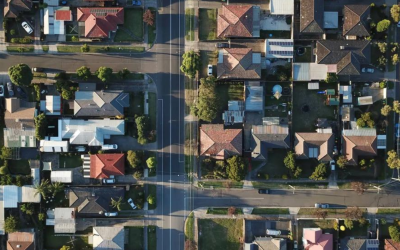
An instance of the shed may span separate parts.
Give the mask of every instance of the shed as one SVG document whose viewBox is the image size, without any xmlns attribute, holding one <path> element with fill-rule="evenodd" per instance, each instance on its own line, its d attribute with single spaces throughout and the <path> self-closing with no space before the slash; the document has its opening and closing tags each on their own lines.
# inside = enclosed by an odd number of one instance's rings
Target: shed
<svg viewBox="0 0 400 250">
<path fill-rule="evenodd" d="M 3 186 L 3 200 L 4 208 L 16 208 L 18 207 L 19 195 L 19 188 L 18 186 L 10 185 L 5 185 L 7 186 Z"/>
<path fill-rule="evenodd" d="M 372 96 L 365 96 L 363 97 L 358 97 L 358 104 L 359 106 L 366 105 L 371 105 L 373 104 L 373 100 Z"/>
<path fill-rule="evenodd" d="M 338 98 L 328 98 L 326 104 L 326 105 L 333 106 L 338 106 L 340 102 Z"/>
<path fill-rule="evenodd" d="M 336 93 L 334 89 L 327 89 L 326 91 L 325 89 L 325 94 L 328 95 L 335 95 L 335 93 Z"/>
<path fill-rule="evenodd" d="M 319 88 L 319 82 L 309 82 L 308 85 L 308 89 L 311 90 L 318 90 Z"/>
<path fill-rule="evenodd" d="M 70 170 L 64 170 L 62 171 L 51 171 L 51 182 L 72 183 L 73 177 L 73 172 Z"/>
<path fill-rule="evenodd" d="M 41 140 L 40 143 L 40 151 L 43 152 L 68 152 L 68 146 L 69 142 L 67 141 L 55 141 Z"/>
<path fill-rule="evenodd" d="M 294 13 L 294 0 L 271 0 L 270 3 L 270 10 L 271 14 L 276 15 L 293 15 Z"/>
<path fill-rule="evenodd" d="M 54 232 L 57 233 L 75 233 L 76 231 L 75 209 L 76 208 L 55 208 L 54 217 Z"/>
<path fill-rule="evenodd" d="M 246 95 L 245 104 L 246 111 L 262 111 L 264 108 L 263 102 L 264 98 L 264 95 L 263 86 L 246 86 L 245 97 Z"/>
<path fill-rule="evenodd" d="M 344 85 L 340 85 L 339 90 L 339 94 L 343 95 L 343 103 L 352 103 L 352 99 L 351 88 L 352 90 L 351 86 Z"/>
<path fill-rule="evenodd" d="M 377 149 L 386 149 L 386 135 L 377 135 Z"/>
</svg>

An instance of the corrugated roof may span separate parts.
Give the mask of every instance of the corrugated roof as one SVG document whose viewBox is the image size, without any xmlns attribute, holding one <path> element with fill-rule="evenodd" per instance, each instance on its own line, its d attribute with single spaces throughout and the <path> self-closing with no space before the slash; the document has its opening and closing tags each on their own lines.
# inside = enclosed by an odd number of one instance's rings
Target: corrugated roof
<svg viewBox="0 0 400 250">
<path fill-rule="evenodd" d="M 73 172 L 70 170 L 65 170 L 61 171 L 51 171 L 51 182 L 69 183 L 72 183 L 73 177 Z"/>
<path fill-rule="evenodd" d="M 263 86 L 246 86 L 245 96 L 246 94 L 245 103 L 246 111 L 261 111 L 265 108 L 263 107 L 264 99 L 264 93 Z"/>
<path fill-rule="evenodd" d="M 276 15 L 293 15 L 294 13 L 294 0 L 271 0 L 270 3 L 270 8 L 271 14 Z"/>
<path fill-rule="evenodd" d="M 4 137 L 4 146 L 6 147 L 13 148 L 17 148 L 26 147 L 35 148 L 36 144 L 35 129 L 31 128 L 22 129 L 20 128 L 5 128 L 3 129 Z"/>
</svg>

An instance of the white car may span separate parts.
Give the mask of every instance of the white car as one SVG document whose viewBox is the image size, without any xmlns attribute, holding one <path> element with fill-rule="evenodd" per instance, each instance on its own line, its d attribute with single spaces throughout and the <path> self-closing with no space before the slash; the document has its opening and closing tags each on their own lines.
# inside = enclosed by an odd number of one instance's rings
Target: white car
<svg viewBox="0 0 400 250">
<path fill-rule="evenodd" d="M 211 76 L 213 73 L 213 66 L 209 64 L 208 67 L 208 76 Z"/>
<path fill-rule="evenodd" d="M 22 24 L 22 26 L 28 34 L 32 34 L 33 33 L 33 29 L 31 27 L 28 23 L 24 21 L 25 22 L 22 22 L 21 26 Z"/>
<path fill-rule="evenodd" d="M 366 67 L 362 68 L 362 73 L 374 73 L 374 69 L 369 67 Z"/>
<path fill-rule="evenodd" d="M 102 180 L 103 184 L 112 184 L 116 183 L 116 180 L 113 178 L 106 178 L 108 179 L 104 179 Z"/>
<path fill-rule="evenodd" d="M 105 215 L 107 217 L 114 217 L 118 216 L 118 212 L 106 212 Z"/>
<path fill-rule="evenodd" d="M 131 197 L 130 199 L 129 197 L 128 201 L 129 205 L 134 209 L 137 209 L 137 207 L 134 203 Z"/>
<path fill-rule="evenodd" d="M 4 97 L 4 86 L 2 85 L 0 85 L 0 97 Z"/>
<path fill-rule="evenodd" d="M 116 144 L 105 144 L 102 146 L 102 150 L 114 150 L 118 149 L 118 145 Z"/>
<path fill-rule="evenodd" d="M 335 169 L 335 161 L 333 160 L 330 161 L 331 170 L 334 171 Z"/>
</svg>

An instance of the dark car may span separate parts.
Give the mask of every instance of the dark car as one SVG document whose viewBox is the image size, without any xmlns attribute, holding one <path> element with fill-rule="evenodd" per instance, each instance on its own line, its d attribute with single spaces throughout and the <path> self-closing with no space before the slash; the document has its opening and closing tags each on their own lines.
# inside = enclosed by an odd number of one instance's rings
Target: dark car
<svg viewBox="0 0 400 250">
<path fill-rule="evenodd" d="M 27 94 L 25 92 L 21 87 L 17 87 L 17 91 L 20 96 L 25 99 L 26 97 L 27 99 Z"/>
<path fill-rule="evenodd" d="M 258 192 L 260 194 L 269 194 L 270 192 L 270 190 L 268 189 L 259 189 Z"/>
<path fill-rule="evenodd" d="M 215 46 L 218 48 L 229 48 L 229 44 L 227 43 L 217 43 Z"/>
</svg>

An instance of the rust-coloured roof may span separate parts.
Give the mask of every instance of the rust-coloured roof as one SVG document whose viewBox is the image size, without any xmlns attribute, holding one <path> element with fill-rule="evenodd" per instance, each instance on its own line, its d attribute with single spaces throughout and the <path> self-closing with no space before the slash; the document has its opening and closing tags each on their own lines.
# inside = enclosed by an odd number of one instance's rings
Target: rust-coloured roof
<svg viewBox="0 0 400 250">
<path fill-rule="evenodd" d="M 253 7 L 250 5 L 222 5 L 222 8 L 218 10 L 219 14 L 217 20 L 217 37 L 223 38 L 224 37 L 252 37 L 253 25 Z"/>
<path fill-rule="evenodd" d="M 385 244 L 384 249 L 387 250 L 400 250 L 400 243 L 398 242 L 396 242 L 391 239 L 385 239 Z"/>
<path fill-rule="evenodd" d="M 62 21 L 72 21 L 72 12 L 69 10 L 56 10 L 55 13 L 55 20 Z"/>
<path fill-rule="evenodd" d="M 8 250 L 34 250 L 34 233 L 24 232 L 16 232 L 8 234 L 7 249 Z"/>
<path fill-rule="evenodd" d="M 212 157 L 218 159 L 225 159 L 230 156 L 242 154 L 242 129 L 224 129 L 224 126 L 221 124 L 211 124 L 207 125 L 202 125 L 200 129 L 200 155 L 204 155 Z"/>
<path fill-rule="evenodd" d="M 117 30 L 117 25 L 124 23 L 124 12 L 123 8 L 77 8 L 77 16 L 78 22 L 85 22 L 85 37 L 94 38 L 103 38 L 109 36 L 109 32 Z"/>
<path fill-rule="evenodd" d="M 295 151 L 297 158 L 302 159 L 308 159 L 310 155 L 311 151 L 309 150 L 317 149 L 317 157 L 313 157 L 321 161 L 329 161 L 333 159 L 333 155 L 334 137 L 332 133 L 318 133 L 315 132 L 311 133 L 295 133 Z"/>
<path fill-rule="evenodd" d="M 343 35 L 356 36 L 369 36 L 369 28 L 368 19 L 370 15 L 370 5 L 362 5 L 345 5 L 343 11 L 344 18 L 343 29 Z"/>
<path fill-rule="evenodd" d="M 94 155 L 90 155 L 90 177 L 93 178 L 99 179 L 108 178 L 112 175 L 124 175 L 125 171 L 125 159 L 124 154 L 98 154 Z"/>
<path fill-rule="evenodd" d="M 218 62 L 217 67 L 217 78 L 222 79 L 222 78 L 251 79 L 261 79 L 261 64 L 257 63 L 253 63 L 253 52 L 251 48 L 229 48 L 221 50 L 220 53 L 223 53 L 223 62 Z"/>
<path fill-rule="evenodd" d="M 376 156 L 377 154 L 377 137 L 375 136 L 343 136 L 344 141 L 343 146 L 343 151 L 348 161 L 348 164 L 353 165 L 357 165 L 358 163 L 358 157 L 361 156 Z"/>
</svg>

